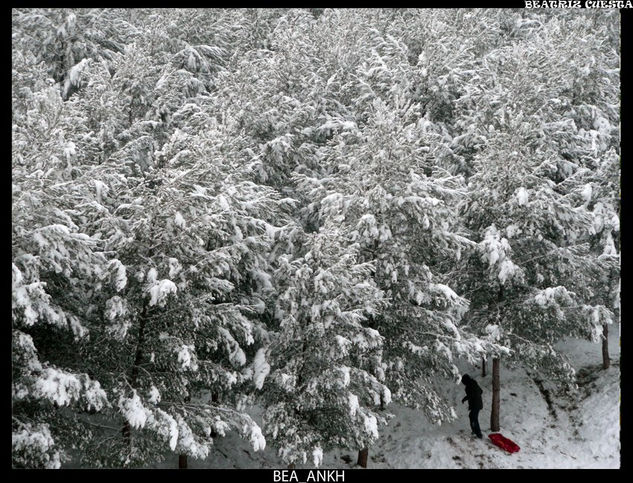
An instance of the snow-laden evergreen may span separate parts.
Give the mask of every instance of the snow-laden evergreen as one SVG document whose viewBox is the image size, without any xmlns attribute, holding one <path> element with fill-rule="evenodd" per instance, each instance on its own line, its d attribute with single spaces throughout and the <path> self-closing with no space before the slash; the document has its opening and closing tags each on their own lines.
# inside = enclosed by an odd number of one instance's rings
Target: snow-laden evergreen
<svg viewBox="0 0 633 483">
<path fill-rule="evenodd" d="M 519 40 L 511 46 L 491 51 L 478 64 L 477 74 L 488 89 L 477 97 L 471 96 L 464 115 L 472 119 L 472 129 L 483 142 L 472 160 L 477 171 L 468 179 L 469 193 L 463 200 L 464 221 L 478 247 L 471 254 L 464 287 L 472 303 L 469 320 L 484 333 L 491 331 L 514 352 L 514 360 L 545 371 L 553 371 L 565 380 L 574 376 L 566 362 L 557 355 L 552 345 L 563 336 L 573 335 L 600 340 L 603 324 L 612 323 L 616 288 L 609 279 L 617 268 L 615 247 L 596 253 L 596 231 L 602 232 L 603 247 L 617 230 L 614 198 L 591 210 L 591 183 L 580 185 L 579 181 L 591 171 L 595 175 L 601 174 L 602 184 L 613 183 L 613 175 L 607 171 L 614 161 L 614 142 L 607 113 L 586 105 L 587 99 L 568 97 L 577 78 L 562 60 L 580 55 L 571 37 L 581 34 L 591 37 L 605 31 L 609 26 L 582 16 L 571 21 L 577 30 L 564 32 L 560 19 L 552 18 L 550 28 Z M 597 53 L 591 62 L 601 61 L 598 68 L 613 74 L 617 71 L 617 57 Z M 579 113 L 589 109 L 594 113 L 594 125 L 579 129 Z M 605 104 L 617 102 L 615 89 L 604 88 Z M 601 137 L 602 158 L 595 143 L 595 136 Z M 595 164 L 593 171 L 586 167 L 587 163 Z M 599 123 L 603 132 L 595 130 Z"/>
<path fill-rule="evenodd" d="M 379 425 L 385 423 L 385 416 L 377 412 L 381 401 L 390 401 L 390 390 L 383 384 L 382 353 L 383 338 L 376 330 L 366 326 L 367 317 L 378 312 L 384 306 L 382 293 L 372 279 L 373 265 L 359 261 L 359 246 L 347 247 L 344 239 L 334 231 L 307 235 L 303 245 L 308 249 L 301 257 L 294 259 L 281 258 L 274 278 L 280 291 L 275 306 L 275 317 L 280 323 L 266 351 L 266 357 L 272 368 L 262 387 L 266 404 L 264 425 L 284 462 L 291 464 L 311 462 L 316 466 L 320 465 L 323 450 L 333 447 L 364 448 L 379 437 Z"/>
</svg>

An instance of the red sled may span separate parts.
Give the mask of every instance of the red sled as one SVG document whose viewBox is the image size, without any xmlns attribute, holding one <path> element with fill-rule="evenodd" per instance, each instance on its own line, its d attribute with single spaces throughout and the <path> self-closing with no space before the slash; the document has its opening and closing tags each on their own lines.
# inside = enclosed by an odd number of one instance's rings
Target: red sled
<svg viewBox="0 0 633 483">
<path fill-rule="evenodd" d="M 516 443 L 500 434 L 501 433 L 495 433 L 488 435 L 492 443 L 510 453 L 514 453 L 519 451 L 520 447 Z"/>
</svg>

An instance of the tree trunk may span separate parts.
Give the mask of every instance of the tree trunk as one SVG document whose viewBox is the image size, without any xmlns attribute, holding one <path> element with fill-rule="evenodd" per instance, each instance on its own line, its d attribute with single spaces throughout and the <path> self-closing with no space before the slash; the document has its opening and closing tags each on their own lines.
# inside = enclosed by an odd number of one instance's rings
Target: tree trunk
<svg viewBox="0 0 633 483">
<path fill-rule="evenodd" d="M 500 360 L 498 356 L 496 357 L 493 356 L 492 361 L 492 401 L 490 421 L 490 428 L 492 432 L 498 432 L 500 429 L 499 417 L 500 409 Z M 504 290 L 503 285 L 500 284 L 498 296 L 498 303 L 502 302 L 504 298 Z M 502 321 L 501 313 L 498 312 L 497 317 Z"/>
<path fill-rule="evenodd" d="M 125 421 L 122 428 L 122 434 L 124 442 L 125 445 L 129 447 L 131 444 L 131 427 L 128 421 Z"/>
<path fill-rule="evenodd" d="M 145 302 L 140 316 L 139 329 L 139 333 L 136 350 L 134 362 L 130 372 L 130 386 L 135 389 L 136 389 L 139 370 L 143 355 L 147 309 L 147 305 Z M 122 433 L 124 442 L 127 446 L 131 446 L 131 427 L 129 422 L 125 421 L 122 428 Z"/>
<path fill-rule="evenodd" d="M 492 386 L 493 390 L 492 397 L 492 403 L 490 423 L 491 431 L 496 432 L 500 430 L 499 418 L 500 404 L 500 380 L 499 376 L 500 368 L 500 361 L 498 357 L 493 357 L 492 364 Z"/>
<path fill-rule="evenodd" d="M 147 303 L 144 303 L 142 311 L 140 316 L 139 327 L 139 332 L 136 351 L 134 363 L 131 370 L 130 384 L 132 388 L 136 388 L 137 381 L 138 377 L 139 369 L 143 356 L 144 347 L 145 331 L 146 322 L 147 316 Z"/>
<path fill-rule="evenodd" d="M 295 469 L 295 463 L 291 463 L 288 465 L 288 469 L 292 469 L 291 470 Z"/>
<path fill-rule="evenodd" d="M 188 459 L 186 454 L 179 454 L 179 469 L 187 469 L 188 467 Z M 190 394 L 187 394 L 184 398 L 184 402 L 186 403 L 190 402 L 191 398 L 190 399 Z"/>
<path fill-rule="evenodd" d="M 482 369 L 481 376 L 484 377 L 486 376 L 486 360 L 485 356 L 482 356 Z"/>
<path fill-rule="evenodd" d="M 368 448 L 364 448 L 364 449 L 359 450 L 357 464 L 363 468 L 367 468 L 368 454 Z"/>
<path fill-rule="evenodd" d="M 602 350 L 603 365 L 603 369 L 608 369 L 610 366 L 610 362 L 608 342 L 608 325 L 604 323 L 603 327 Z"/>
<path fill-rule="evenodd" d="M 211 402 L 214 403 L 218 403 L 219 401 L 219 396 L 217 392 L 213 392 L 212 390 L 211 395 Z M 214 430 L 216 429 L 212 429 L 210 435 L 212 438 L 216 438 L 218 435 L 218 433 Z"/>
</svg>

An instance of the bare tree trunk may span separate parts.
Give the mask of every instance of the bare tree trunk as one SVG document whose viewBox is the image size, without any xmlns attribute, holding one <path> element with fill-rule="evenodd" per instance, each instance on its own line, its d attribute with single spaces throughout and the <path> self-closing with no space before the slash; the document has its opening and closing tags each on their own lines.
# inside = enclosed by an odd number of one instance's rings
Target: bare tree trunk
<svg viewBox="0 0 633 483">
<path fill-rule="evenodd" d="M 357 464 L 363 468 L 367 468 L 368 454 L 368 448 L 364 448 L 364 449 L 359 450 Z"/>
<path fill-rule="evenodd" d="M 187 469 L 188 467 L 188 458 L 186 454 L 179 454 L 179 463 L 178 468 L 181 469 Z M 190 399 L 190 394 L 187 394 L 184 399 L 185 404 L 186 403 L 190 402 L 191 398 Z"/>
<path fill-rule="evenodd" d="M 147 304 L 144 304 L 140 317 L 139 328 L 139 333 L 134 362 L 130 372 L 130 386 L 136 390 L 139 368 L 143 355 L 147 309 Z M 131 427 L 128 421 L 125 421 L 122 428 L 122 434 L 125 444 L 131 447 Z"/>
<path fill-rule="evenodd" d="M 484 377 L 486 376 L 486 357 L 484 356 L 482 356 L 482 369 L 481 376 Z"/>
<path fill-rule="evenodd" d="M 131 446 L 131 427 L 128 421 L 125 421 L 122 428 L 122 434 L 124 442 L 125 445 L 129 447 Z"/>
<path fill-rule="evenodd" d="M 493 356 L 492 361 L 492 401 L 490 421 L 490 425 L 491 431 L 496 432 L 500 430 L 499 416 L 500 410 L 500 360 L 498 356 Z M 500 284 L 498 296 L 498 303 L 502 302 L 504 298 L 504 290 L 503 285 Z M 497 316 L 499 317 L 502 315 L 498 312 Z"/>
<path fill-rule="evenodd" d="M 218 403 L 219 399 L 218 393 L 212 391 L 211 394 L 211 402 L 214 403 Z M 212 429 L 210 434 L 212 438 L 216 438 L 218 435 L 218 433 L 214 430 L 216 429 Z"/>
<path fill-rule="evenodd" d="M 490 425 L 491 431 L 496 432 L 500 430 L 499 418 L 500 406 L 500 380 L 499 376 L 500 370 L 500 361 L 498 357 L 493 357 L 492 364 L 492 386 L 493 390 L 492 397 L 492 403 Z"/>
<path fill-rule="evenodd" d="M 608 325 L 603 323 L 603 328 L 602 349 L 603 369 L 608 369 L 610 366 L 610 362 L 608 342 Z"/>
</svg>

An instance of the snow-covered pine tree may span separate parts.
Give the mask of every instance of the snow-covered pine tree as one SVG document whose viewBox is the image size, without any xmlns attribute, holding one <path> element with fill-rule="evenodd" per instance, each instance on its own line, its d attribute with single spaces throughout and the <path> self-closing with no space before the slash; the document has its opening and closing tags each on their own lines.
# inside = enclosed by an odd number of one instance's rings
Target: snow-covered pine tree
<svg viewBox="0 0 633 483">
<path fill-rule="evenodd" d="M 367 316 L 376 313 L 383 303 L 382 293 L 372 280 L 373 265 L 359 261 L 359 248 L 357 244 L 350 245 L 333 225 L 317 233 L 301 235 L 302 256 L 281 256 L 275 277 L 279 292 L 275 310 L 276 329 L 271 336 L 271 343 L 261 356 L 266 360 L 255 366 L 256 384 L 263 388 L 266 407 L 264 426 L 283 460 L 290 465 L 303 464 L 318 466 L 322 464 L 323 452 L 335 447 L 354 449 L 368 447 L 379 437 L 378 426 L 386 423 L 386 418 L 377 411 L 381 401 L 390 402 L 390 391 L 382 382 L 382 349 L 383 339 L 377 331 L 365 325 Z"/>
<path fill-rule="evenodd" d="M 489 343 L 460 332 L 456 324 L 468 304 L 443 283 L 442 272 L 449 265 L 425 253 L 443 251 L 447 258 L 455 257 L 468 241 L 451 232 L 447 220 L 454 216 L 451 206 L 460 195 L 460 181 L 441 169 L 432 172 L 445 152 L 442 129 L 423 117 L 419 104 L 408 99 L 410 85 L 415 79 L 415 73 L 407 61 L 406 47 L 392 37 L 385 38 L 368 26 L 373 12 L 348 12 L 344 15 L 328 9 L 317 21 L 335 29 L 352 28 L 339 36 L 323 35 L 321 29 L 308 30 L 317 40 L 304 47 L 305 39 L 293 43 L 296 49 L 284 49 L 311 63 L 314 55 L 328 59 L 313 70 L 312 85 L 321 86 L 321 101 L 308 105 L 315 114 L 299 117 L 300 109 L 292 115 L 303 123 L 302 128 L 286 140 L 274 159 L 286 161 L 295 187 L 293 194 L 301 201 L 303 225 L 310 231 L 318 231 L 327 223 L 341 224 L 351 243 L 360 243 L 362 259 L 376 264 L 375 280 L 379 287 L 388 291 L 393 307 L 371 317 L 368 324 L 385 334 L 387 385 L 393 385 L 400 401 L 415 407 L 424 407 L 432 420 L 441 421 L 454 417 L 450 403 L 444 400 L 437 386 L 438 376 L 455 378 L 458 372 L 451 358 L 459 356 L 477 358 Z M 274 43 L 282 41 L 286 19 L 282 18 L 275 31 Z M 283 76 L 293 81 L 290 93 L 302 93 L 296 82 L 297 74 Z M 279 112 L 279 103 L 265 113 Z M 286 124 L 270 122 L 277 129 Z M 315 21 L 307 19 L 307 25 L 312 26 Z M 287 70 L 292 63 L 282 65 Z"/>
<path fill-rule="evenodd" d="M 472 301 L 469 319 L 473 327 L 482 334 L 487 333 L 513 349 L 513 360 L 559 382 L 573 381 L 573 370 L 552 346 L 563 337 L 573 335 L 596 339 L 602 331 L 602 324 L 610 311 L 594 305 L 597 301 L 592 278 L 613 272 L 603 260 L 591 253 L 588 237 L 592 225 L 590 213 L 578 204 L 578 184 L 571 181 L 581 166 L 586 142 L 574 123 L 574 75 L 568 66 L 577 64 L 581 58 L 574 48 L 579 38 L 605 35 L 591 29 L 591 15 L 570 18 L 534 14 L 532 19 L 510 14 L 507 19 L 514 33 L 506 38 L 508 43 L 490 51 L 478 66 L 479 94 L 471 89 L 468 102 L 463 104 L 463 121 L 482 142 L 475 157 L 476 172 L 469 180 L 469 195 L 465 204 L 464 219 L 479 247 L 470 257 L 462 292 Z M 498 430 L 498 395 L 496 390 L 493 399 L 492 430 Z M 499 377 L 497 360 L 493 368 L 493 377 Z M 599 316 L 590 316 L 596 310 Z"/>
<path fill-rule="evenodd" d="M 109 225 L 128 225 L 127 236 L 117 248 L 117 256 L 129 277 L 123 290 L 104 301 L 108 340 L 101 345 L 118 355 L 120 375 L 107 383 L 116 394 L 120 393 L 119 408 L 125 419 L 124 440 L 130 438 L 130 427 L 138 429 L 132 449 L 143 443 L 142 452 L 129 454 L 141 463 L 168 441 L 170 450 L 200 458 L 207 456 L 212 443 L 211 430 L 222 436 L 230 427 L 239 430 L 259 449 L 264 445 L 259 429 L 245 413 L 235 410 L 239 399 L 239 386 L 248 380 L 248 374 L 241 371 L 246 367 L 248 347 L 266 335 L 254 316 L 263 308 L 262 296 L 269 287 L 266 254 L 271 226 L 264 220 L 276 217 L 274 194 L 245 181 L 239 182 L 228 174 L 217 184 L 218 157 L 190 157 L 185 154 L 177 157 L 169 170 L 155 170 L 151 176 L 150 187 L 139 185 L 133 193 L 136 203 L 115 203 L 122 208 L 113 221 L 103 217 L 103 238 L 115 242 L 119 233 Z M 109 186 L 112 200 L 126 201 L 127 195 L 119 185 Z M 178 138 L 190 148 L 200 149 L 201 139 L 186 140 Z M 103 353 L 95 363 L 105 360 Z"/>
<path fill-rule="evenodd" d="M 124 11 L 116 9 L 107 12 L 102 9 L 19 8 L 12 11 L 14 30 L 20 33 L 14 37 L 14 44 L 19 51 L 31 51 L 39 62 L 43 62 L 48 74 L 59 88 L 62 97 L 65 101 L 84 84 L 83 70 L 93 62 L 107 62 L 117 54 L 122 52 L 125 45 L 130 44 L 138 35 L 138 30 L 126 20 L 128 16 Z"/>
<path fill-rule="evenodd" d="M 390 303 L 389 308 L 371 317 L 369 324 L 385 337 L 384 369 L 386 385 L 390 387 L 396 400 L 410 406 L 422 408 L 432 421 L 445 421 L 455 417 L 451 403 L 445 400 L 437 385 L 442 378 L 457 379 L 458 371 L 453 358 L 478 359 L 485 350 L 486 342 L 461 331 L 458 324 L 469 304 L 447 285 L 443 276 L 447 260 L 458 260 L 461 252 L 469 243 L 450 222 L 456 219 L 455 205 L 464 188 L 459 178 L 436 166 L 436 156 L 441 155 L 443 147 L 442 130 L 425 117 L 420 105 L 406 98 L 407 83 L 414 75 L 407 60 L 407 48 L 392 37 L 383 38 L 375 31 L 372 55 L 360 71 L 358 91 L 361 97 L 354 103 L 363 109 L 357 114 L 358 122 L 350 122 L 334 136 L 323 151 L 329 175 L 323 182 L 305 177 L 301 186 L 311 193 L 322 219 L 337 223 L 346 230 L 351 242 L 360 244 L 363 260 L 376 264 L 374 280 L 385 293 Z"/>
<path fill-rule="evenodd" d="M 234 427 L 259 449 L 265 444 L 259 428 L 245 412 L 236 409 L 240 394 L 247 392 L 252 373 L 246 366 L 255 349 L 248 350 L 266 334 L 256 318 L 271 287 L 267 276 L 269 244 L 275 231 L 272 223 L 283 218 L 284 209 L 271 189 L 257 187 L 242 173 L 245 165 L 240 138 L 230 137 L 203 105 L 210 69 L 198 69 L 190 62 L 181 63 L 182 43 L 165 44 L 163 51 L 145 40 L 159 19 L 134 11 L 140 38 L 106 63 L 87 64 L 85 85 L 64 103 L 58 92 L 36 78 L 31 84 L 42 89 L 27 98 L 19 118 L 24 124 L 16 129 L 14 164 L 27 167 L 16 173 L 17 243 L 36 229 L 35 242 L 53 253 L 39 255 L 47 271 L 69 272 L 70 267 L 93 284 L 78 279 L 73 290 L 58 286 L 53 303 L 63 302 L 65 311 L 45 307 L 49 300 L 37 278 L 38 267 L 22 268 L 24 255 L 16 247 L 14 281 L 16 319 L 30 326 L 41 314 L 62 325 L 69 325 L 84 339 L 72 346 L 58 344 L 59 353 L 55 356 L 52 336 L 42 343 L 16 332 L 16 371 L 22 371 L 14 401 L 18 409 L 22 398 L 33 397 L 28 386 L 41 383 L 34 371 L 45 371 L 54 381 L 45 384 L 43 399 L 54 397 L 59 388 L 70 391 L 56 402 L 62 406 L 75 401 L 99 409 L 111 402 L 102 416 L 69 411 L 83 438 L 66 439 L 60 449 L 53 445 L 47 421 L 15 419 L 16 466 L 58 465 L 61 452 L 77 446 L 79 464 L 95 466 L 132 466 L 159 459 L 169 450 L 204 458 L 212 444 L 212 433 L 220 435 Z M 54 192 L 67 212 L 71 204 L 73 221 L 63 209 L 36 206 L 39 195 L 29 170 L 56 181 L 46 199 Z M 64 355 L 65 371 L 58 374 L 52 363 L 37 363 L 35 350 L 42 350 L 53 362 Z M 36 128 L 51 136 L 40 143 L 26 143 L 26 134 Z M 37 67 L 26 55 L 15 59 Z M 59 409 L 46 417 L 52 419 L 66 413 Z M 61 181 L 68 194 L 60 197 Z M 82 314 L 82 326 L 73 311 Z M 70 304 L 76 290 L 78 303 Z M 210 56 L 215 50 L 200 49 Z"/>
<path fill-rule="evenodd" d="M 308 11 L 292 10 L 275 19 L 269 28 L 271 32 L 260 41 L 268 47 L 237 53 L 232 57 L 230 67 L 219 74 L 214 99 L 216 109 L 237 122 L 233 128 L 241 130 L 250 139 L 251 159 L 250 168 L 260 182 L 273 187 L 285 195 L 293 198 L 297 195 L 292 178 L 293 172 L 310 172 L 318 168 L 318 158 L 315 153 L 316 145 L 324 135 L 314 129 L 322 124 L 329 106 L 330 91 L 324 71 L 317 55 L 319 44 L 311 41 L 319 30 L 314 18 Z"/>
<path fill-rule="evenodd" d="M 372 408 L 376 400 L 389 400 L 388 391 L 376 379 L 381 340 L 374 331 L 363 328 L 362 321 L 372 306 L 380 304 L 379 292 L 369 284 L 365 288 L 362 282 L 370 280 L 370 266 L 355 262 L 358 247 L 347 247 L 337 232 L 306 235 L 299 225 L 280 238 L 273 253 L 277 272 L 275 279 L 283 295 L 270 317 L 270 323 L 275 328 L 270 340 L 270 349 L 260 355 L 254 370 L 263 383 L 264 373 L 271 373 L 261 393 L 266 407 L 265 431 L 278 445 L 283 459 L 290 464 L 312 462 L 319 465 L 323 449 L 333 446 L 359 448 L 368 445 L 377 438 L 377 422 L 385 420 L 375 416 Z M 258 148 L 252 151 L 251 169 L 258 179 L 297 199 L 298 207 L 303 205 L 302 192 L 295 189 L 295 173 L 322 174 L 318 148 L 343 122 L 340 103 L 332 102 L 335 75 L 319 64 L 318 54 L 323 44 L 309 40 L 321 34 L 313 16 L 304 11 L 292 11 L 281 16 L 266 41 L 272 50 L 254 51 L 237 60 L 232 71 L 222 73 L 221 86 L 214 98 L 219 110 L 239 122 L 231 128 L 243 130 Z M 320 229 L 309 216 L 301 216 L 298 221 L 308 232 Z M 330 281 L 324 285 L 310 278 L 321 272 Z M 329 347 L 328 351 L 315 354 L 315 347 Z M 288 377 L 294 377 L 293 387 L 287 386 Z M 359 287 L 360 293 L 354 296 L 351 287 Z M 297 336 L 301 342 L 301 351 L 297 350 Z M 337 349 L 333 342 L 343 344 L 343 349 Z M 295 401 L 298 393 L 305 394 Z"/>
<path fill-rule="evenodd" d="M 118 362 L 102 353 L 93 364 L 103 364 L 101 369 L 116 376 L 101 380 L 118 399 L 118 413 L 124 418 L 123 435 L 105 452 L 103 464 L 140 465 L 167 449 L 200 458 L 207 456 L 212 444 L 212 433 L 223 435 L 228 429 L 237 429 L 259 450 L 265 443 L 259 428 L 245 412 L 236 409 L 242 389 L 252 375 L 246 369 L 248 347 L 266 335 L 256 318 L 263 306 L 263 298 L 270 290 L 267 255 L 275 221 L 281 219 L 284 211 L 272 190 L 255 185 L 242 174 L 245 165 L 239 137 L 232 138 L 226 129 L 211 116 L 204 88 L 190 72 L 176 71 L 168 64 L 161 72 L 138 76 L 147 83 L 156 78 L 153 104 L 132 114 L 132 124 L 118 135 L 119 149 L 90 173 L 102 184 L 98 194 L 106 210 L 92 218 L 91 229 L 102 237 L 108 252 L 115 254 L 111 262 L 125 270 L 127 282 L 118 293 L 102 291 L 96 313 L 104 314 L 104 354 L 116 354 Z M 135 58 L 151 54 L 140 47 L 125 52 Z M 173 89 L 186 95 L 179 100 Z M 136 61 L 136 67 L 153 64 Z M 172 89 L 161 89 L 168 82 Z"/>
<path fill-rule="evenodd" d="M 582 207 L 588 209 L 591 215 L 591 225 L 586 236 L 589 247 L 589 254 L 594 260 L 589 278 L 586 282 L 588 304 L 585 308 L 586 316 L 591 318 L 597 323 L 602 323 L 602 334 L 597 329 L 591 336 L 601 339 L 602 366 L 606 370 L 610 365 L 608 338 L 609 326 L 620 320 L 620 223 L 619 218 L 620 204 L 620 157 L 614 147 L 595 158 L 598 165 L 595 169 L 582 170 L 582 174 L 575 179 L 583 188 L 574 190 L 582 203 Z"/>
<path fill-rule="evenodd" d="M 602 335 L 597 329 L 591 337 L 602 339 L 603 368 L 609 368 L 608 327 L 619 318 L 619 288 L 620 272 L 619 259 L 620 139 L 619 132 L 620 66 L 619 25 L 614 11 L 603 14 L 569 20 L 578 38 L 584 39 L 584 48 L 577 43 L 570 45 L 568 56 L 578 59 L 565 74 L 574 77 L 567 82 L 566 98 L 552 108 L 566 121 L 550 123 L 547 127 L 550 142 L 563 159 L 559 158 L 557 178 L 560 182 L 560 189 L 575 201 L 578 210 L 588 210 L 591 221 L 587 231 L 581 238 L 588 246 L 586 256 L 595 259 L 582 288 L 584 295 L 586 316 L 602 323 Z"/>
<path fill-rule="evenodd" d="M 90 336 L 86 321 L 87 316 L 86 295 L 94 284 L 99 283 L 107 267 L 107 260 L 98 239 L 88 235 L 81 225 L 76 206 L 90 198 L 89 187 L 75 178 L 76 146 L 64 128 L 63 119 L 72 118 L 72 111 L 65 106 L 58 90 L 47 79 L 29 51 L 16 53 L 14 60 L 14 99 L 20 99 L 14 105 L 12 156 L 12 443 L 12 463 L 14 467 L 41 468 L 58 468 L 68 457 L 67 451 L 90 436 L 78 421 L 78 415 L 86 411 L 98 411 L 110 405 L 108 396 L 88 367 L 77 364 L 79 348 Z"/>
</svg>

